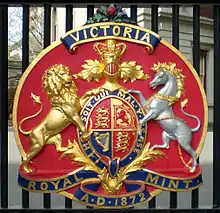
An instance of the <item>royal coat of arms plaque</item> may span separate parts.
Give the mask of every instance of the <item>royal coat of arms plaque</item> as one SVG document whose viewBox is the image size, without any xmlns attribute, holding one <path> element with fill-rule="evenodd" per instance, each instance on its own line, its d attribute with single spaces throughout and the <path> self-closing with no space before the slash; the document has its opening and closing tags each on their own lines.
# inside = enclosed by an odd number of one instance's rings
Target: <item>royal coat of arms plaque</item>
<svg viewBox="0 0 220 213">
<path fill-rule="evenodd" d="M 23 189 L 34 192 L 46 192 L 57 193 L 85 205 L 100 208 L 128 208 L 148 201 L 163 191 L 186 191 L 198 188 L 202 183 L 202 170 L 197 160 L 202 150 L 207 132 L 208 110 L 205 93 L 199 77 L 190 63 L 183 54 L 157 34 L 139 26 L 119 7 L 112 5 L 99 8 L 94 16 L 87 20 L 84 26 L 67 32 L 61 39 L 54 42 L 37 56 L 25 71 L 19 83 L 16 93 L 13 112 L 13 126 L 18 147 L 22 156 L 18 177 L 18 183 Z"/>
</svg>

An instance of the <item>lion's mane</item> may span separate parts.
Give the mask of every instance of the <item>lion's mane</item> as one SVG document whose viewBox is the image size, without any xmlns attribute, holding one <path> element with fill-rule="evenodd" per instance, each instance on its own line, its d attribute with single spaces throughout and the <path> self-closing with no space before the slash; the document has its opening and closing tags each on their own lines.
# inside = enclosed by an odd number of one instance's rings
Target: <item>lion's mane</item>
<svg viewBox="0 0 220 213">
<path fill-rule="evenodd" d="M 53 105 L 54 105 L 66 102 L 70 102 L 70 100 L 65 100 L 68 99 L 72 99 L 70 98 L 76 95 L 77 88 L 73 80 L 72 82 L 72 86 L 70 87 L 66 87 L 65 84 L 60 77 L 59 72 L 64 71 L 69 75 L 72 76 L 71 74 L 71 70 L 68 67 L 61 64 L 55 64 L 46 70 L 42 78 L 43 86 L 45 93 L 46 91 L 47 96 Z M 65 95 L 68 94 L 70 95 Z"/>
</svg>

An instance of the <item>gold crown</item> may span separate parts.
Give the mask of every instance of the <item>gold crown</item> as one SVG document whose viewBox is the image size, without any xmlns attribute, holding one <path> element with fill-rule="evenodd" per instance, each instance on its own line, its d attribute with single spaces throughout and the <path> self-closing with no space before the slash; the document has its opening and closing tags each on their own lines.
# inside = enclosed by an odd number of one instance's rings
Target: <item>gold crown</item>
<svg viewBox="0 0 220 213">
<path fill-rule="evenodd" d="M 121 57 L 124 53 L 126 51 L 127 47 L 124 43 L 116 43 L 116 40 L 106 40 L 105 43 L 102 43 L 98 42 L 94 44 L 94 48 L 97 53 L 98 53 L 101 58 L 101 60 L 103 60 L 108 63 L 119 61 L 120 61 Z"/>
</svg>

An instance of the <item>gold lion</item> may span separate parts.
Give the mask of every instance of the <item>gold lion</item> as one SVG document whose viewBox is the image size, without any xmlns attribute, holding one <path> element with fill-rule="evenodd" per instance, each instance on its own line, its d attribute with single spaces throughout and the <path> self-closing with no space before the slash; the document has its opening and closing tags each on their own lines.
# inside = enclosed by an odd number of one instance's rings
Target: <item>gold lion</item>
<svg viewBox="0 0 220 213">
<path fill-rule="evenodd" d="M 28 167 L 29 162 L 39 153 L 46 144 L 55 144 L 57 152 L 62 152 L 67 150 L 67 147 L 62 147 L 62 139 L 59 133 L 72 123 L 78 127 L 82 133 L 82 139 L 88 141 L 90 134 L 86 129 L 79 115 L 81 108 L 79 97 L 77 95 L 77 88 L 75 84 L 72 79 L 71 71 L 68 67 L 61 64 L 59 65 L 56 64 L 46 70 L 44 75 L 42 79 L 44 91 L 46 92 L 47 96 L 51 103 L 51 108 L 49 112 L 43 121 L 36 127 L 29 131 L 23 131 L 21 127 L 23 122 L 31 118 L 35 117 L 41 113 L 43 107 L 39 97 L 33 94 L 32 95 L 34 102 L 40 104 L 41 108 L 37 113 L 31 116 L 25 118 L 21 121 L 19 125 L 19 129 L 23 135 L 29 135 L 30 139 L 30 149 L 26 156 L 23 160 L 23 167 L 26 173 L 30 173 L 34 171 Z"/>
</svg>

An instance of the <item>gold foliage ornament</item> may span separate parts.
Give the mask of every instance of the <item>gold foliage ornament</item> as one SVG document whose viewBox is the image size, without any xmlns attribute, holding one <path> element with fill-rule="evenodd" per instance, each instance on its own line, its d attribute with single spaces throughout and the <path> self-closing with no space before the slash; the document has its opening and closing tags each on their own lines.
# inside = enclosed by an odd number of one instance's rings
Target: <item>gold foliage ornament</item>
<svg viewBox="0 0 220 213">
<path fill-rule="evenodd" d="M 98 83 L 101 78 L 102 80 L 104 68 L 104 64 L 101 63 L 97 60 L 85 60 L 86 63 L 82 65 L 82 68 L 85 68 L 79 73 L 74 75 L 75 78 L 78 79 L 85 79 L 89 82 L 93 81 L 94 79 Z"/>
<path fill-rule="evenodd" d="M 123 43 L 116 44 L 116 40 L 106 40 L 106 42 L 104 43 L 95 43 L 94 48 L 98 53 L 101 58 L 101 61 L 95 60 L 85 60 L 85 62 L 82 66 L 83 70 L 80 73 L 73 75 L 76 79 L 81 79 L 86 80 L 89 82 L 94 81 L 98 82 L 104 77 L 104 73 L 109 74 L 107 68 L 108 70 L 108 66 L 112 63 L 116 65 L 117 65 L 117 69 L 116 73 L 119 79 L 121 79 L 125 82 L 129 81 L 133 82 L 136 80 L 145 80 L 149 78 L 150 78 L 150 76 L 146 74 L 144 74 L 143 69 L 141 65 L 137 65 L 135 61 L 133 61 L 125 62 L 121 63 L 121 58 L 127 48 L 125 44 Z M 105 48 L 100 49 L 100 46 L 104 46 Z M 124 46 L 122 50 L 121 51 L 120 46 Z"/>
<path fill-rule="evenodd" d="M 108 173 L 106 168 L 104 167 L 103 169 L 99 169 L 96 165 L 90 158 L 86 157 L 80 149 L 78 144 L 74 139 L 74 142 L 71 149 L 69 145 L 69 150 L 65 151 L 61 156 L 61 158 L 66 157 L 71 157 L 73 162 L 71 163 L 77 163 L 80 165 L 82 165 L 84 170 L 89 171 L 93 171 L 97 173 L 100 180 L 103 188 L 106 192 L 110 194 L 114 194 L 119 193 L 123 185 L 124 180 L 126 180 L 128 176 L 128 172 L 129 173 L 137 171 L 142 170 L 143 166 L 149 161 L 155 160 L 155 159 L 160 157 L 164 157 L 165 155 L 162 151 L 158 150 L 154 150 L 150 149 L 150 142 L 147 143 L 144 148 L 140 155 L 126 167 L 124 168 L 120 168 L 115 177 L 113 177 Z"/>
<path fill-rule="evenodd" d="M 120 66 L 119 70 L 120 76 L 120 78 L 124 80 L 124 82 L 130 81 L 133 82 L 137 79 L 140 80 L 145 80 L 149 78 L 150 78 L 150 76 L 146 74 L 144 74 L 143 70 L 141 65 L 136 65 L 136 63 L 135 61 L 131 61 L 129 62 L 123 62 Z"/>
</svg>

